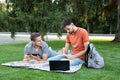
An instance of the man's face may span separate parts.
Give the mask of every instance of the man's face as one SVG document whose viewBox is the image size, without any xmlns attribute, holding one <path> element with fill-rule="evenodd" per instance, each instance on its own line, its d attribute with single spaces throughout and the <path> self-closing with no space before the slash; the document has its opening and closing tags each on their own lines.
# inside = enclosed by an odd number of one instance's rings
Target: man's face
<svg viewBox="0 0 120 80">
<path fill-rule="evenodd" d="M 42 46 L 42 39 L 40 35 L 38 38 L 37 36 L 34 42 L 33 40 L 34 46 L 38 46 L 38 47 Z"/>
<path fill-rule="evenodd" d="M 71 25 L 68 25 L 63 29 L 67 31 L 67 33 L 71 34 L 74 33 L 73 24 L 69 24 Z"/>
</svg>

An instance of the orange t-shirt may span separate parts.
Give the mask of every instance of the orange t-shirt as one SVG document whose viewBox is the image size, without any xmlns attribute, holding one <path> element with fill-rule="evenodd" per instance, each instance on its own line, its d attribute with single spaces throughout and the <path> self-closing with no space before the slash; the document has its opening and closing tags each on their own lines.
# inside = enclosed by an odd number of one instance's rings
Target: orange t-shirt
<svg viewBox="0 0 120 80">
<path fill-rule="evenodd" d="M 84 29 L 82 28 L 78 28 L 75 32 L 71 34 L 67 33 L 66 38 L 66 43 L 68 43 L 72 45 L 72 54 L 76 54 L 85 49 L 84 46 L 84 42 L 90 41 L 89 40 L 88 32 Z M 85 55 L 81 56 L 80 55 L 80 59 L 84 60 L 85 59 Z"/>
</svg>

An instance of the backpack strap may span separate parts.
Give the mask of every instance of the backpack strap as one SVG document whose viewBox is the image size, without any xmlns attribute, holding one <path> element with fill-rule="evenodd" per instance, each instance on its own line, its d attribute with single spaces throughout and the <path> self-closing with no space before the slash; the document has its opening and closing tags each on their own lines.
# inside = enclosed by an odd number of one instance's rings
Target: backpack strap
<svg viewBox="0 0 120 80">
<path fill-rule="evenodd" d="M 85 64 L 87 67 L 88 61 L 88 55 L 90 51 L 90 44 L 88 44 L 88 48 L 85 54 Z"/>
<path fill-rule="evenodd" d="M 87 68 L 88 66 L 88 58 L 92 58 L 91 54 L 93 50 L 94 46 L 91 42 L 88 46 L 88 48 L 85 54 L 85 64 Z"/>
</svg>

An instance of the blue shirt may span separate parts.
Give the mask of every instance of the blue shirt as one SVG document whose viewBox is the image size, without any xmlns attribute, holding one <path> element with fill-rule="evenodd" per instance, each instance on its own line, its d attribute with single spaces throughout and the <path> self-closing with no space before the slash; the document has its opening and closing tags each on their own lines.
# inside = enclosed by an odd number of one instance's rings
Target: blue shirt
<svg viewBox="0 0 120 80">
<path fill-rule="evenodd" d="M 48 57 L 54 56 L 58 53 L 57 52 L 50 50 L 47 43 L 43 41 L 42 42 L 42 46 L 38 48 L 38 51 L 35 51 L 34 47 L 32 42 L 30 42 L 25 46 L 24 50 L 24 54 L 38 54 L 42 57 L 43 54 L 48 54 Z"/>
</svg>

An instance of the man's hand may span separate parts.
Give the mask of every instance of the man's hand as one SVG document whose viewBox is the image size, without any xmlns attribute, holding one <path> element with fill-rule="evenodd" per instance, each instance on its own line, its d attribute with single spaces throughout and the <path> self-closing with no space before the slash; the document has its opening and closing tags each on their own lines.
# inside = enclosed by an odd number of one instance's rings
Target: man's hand
<svg viewBox="0 0 120 80">
<path fill-rule="evenodd" d="M 42 60 L 41 59 L 39 55 L 35 56 L 31 55 L 32 58 L 38 61 Z"/>
<path fill-rule="evenodd" d="M 30 60 L 31 55 L 29 54 L 25 55 L 24 54 L 24 58 L 23 61 L 27 61 L 26 62 Z"/>
<path fill-rule="evenodd" d="M 64 54 L 63 49 L 62 49 L 57 52 L 61 55 Z"/>
<path fill-rule="evenodd" d="M 65 48 L 63 48 L 57 52 L 60 54 L 61 55 L 65 54 Z"/>
</svg>

